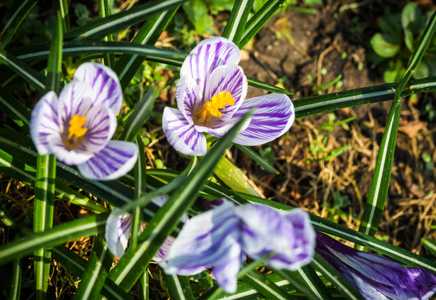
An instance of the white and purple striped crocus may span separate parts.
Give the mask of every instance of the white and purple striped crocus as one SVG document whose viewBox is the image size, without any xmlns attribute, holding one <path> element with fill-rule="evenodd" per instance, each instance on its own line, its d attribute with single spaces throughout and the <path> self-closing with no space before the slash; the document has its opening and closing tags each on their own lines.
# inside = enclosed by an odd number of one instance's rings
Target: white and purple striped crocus
<svg viewBox="0 0 436 300">
<path fill-rule="evenodd" d="M 369 300 L 381 300 L 388 299 L 403 300 L 418 299 L 423 300 L 430 299 L 436 291 L 436 276 L 428 271 L 415 268 L 407 268 L 396 262 L 388 258 L 375 254 L 361 251 L 348 247 L 324 234 L 317 232 L 316 239 L 317 243 L 316 247 L 316 251 L 322 256 L 359 290 L 364 297 Z"/>
<path fill-rule="evenodd" d="M 168 274 L 191 275 L 199 273 L 205 268 L 211 268 L 217 283 L 228 293 L 236 292 L 237 276 L 241 265 L 246 255 L 253 259 L 258 259 L 270 253 L 276 253 L 265 262 L 273 268 L 294 270 L 308 264 L 313 256 L 315 244 L 315 234 L 307 213 L 299 209 L 285 212 L 274 209 L 267 206 L 248 204 L 236 207 L 232 202 L 225 200 L 222 204 L 208 211 L 189 219 L 177 237 L 170 250 L 164 270 Z"/>
<path fill-rule="evenodd" d="M 131 231 L 132 219 L 132 215 L 126 212 L 124 213 L 120 213 L 118 208 L 114 208 L 108 218 L 106 224 L 105 238 L 111 253 L 120 258 L 124 255 L 127 247 Z M 175 238 L 169 235 L 165 240 L 161 247 L 154 257 L 153 260 L 163 266 L 165 266 L 169 250 Z M 162 195 L 153 199 L 152 202 L 160 207 L 168 200 L 168 195 Z M 180 222 L 185 223 L 188 219 L 186 214 L 181 217 Z M 142 223 L 139 232 L 142 232 L 145 227 L 145 223 Z"/>
<path fill-rule="evenodd" d="M 54 154 L 60 162 L 70 165 L 76 165 L 83 176 L 90 179 L 105 180 L 113 180 L 126 174 L 135 164 L 138 153 L 138 148 L 135 143 L 111 140 L 117 126 L 116 116 L 122 107 L 122 90 L 116 74 L 109 68 L 97 63 L 84 63 L 76 70 L 73 81 L 65 86 L 58 97 L 53 91 L 44 95 L 35 106 L 31 115 L 30 134 L 39 154 Z"/>
<path fill-rule="evenodd" d="M 214 37 L 202 41 L 191 52 L 182 65 L 176 91 L 176 98 L 178 109 L 166 107 L 164 111 L 162 123 L 163 129 L 169 143 L 178 151 L 186 155 L 199 156 L 205 155 L 207 151 L 205 132 L 219 138 L 226 134 L 234 124 L 252 108 L 256 108 L 253 115 L 233 142 L 237 144 L 251 146 L 263 144 L 273 140 L 287 132 L 293 123 L 295 118 L 294 108 L 289 96 L 274 93 L 245 100 L 247 92 L 247 79 L 242 69 L 238 64 L 240 60 L 240 50 L 233 42 L 221 37 Z"/>
</svg>

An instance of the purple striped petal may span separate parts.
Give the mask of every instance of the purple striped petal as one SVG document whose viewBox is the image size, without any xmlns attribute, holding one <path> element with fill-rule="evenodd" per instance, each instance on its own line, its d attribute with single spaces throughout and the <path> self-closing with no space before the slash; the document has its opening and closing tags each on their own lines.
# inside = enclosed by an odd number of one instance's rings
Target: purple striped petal
<svg viewBox="0 0 436 300">
<path fill-rule="evenodd" d="M 52 135 L 47 138 L 48 145 L 50 152 L 56 156 L 58 160 L 65 164 L 70 165 L 78 165 L 83 163 L 87 161 L 92 158 L 94 154 L 81 148 L 73 150 L 65 145 L 60 133 L 56 135 Z"/>
<path fill-rule="evenodd" d="M 194 126 L 189 123 L 181 111 L 172 108 L 166 107 L 163 114 L 162 123 L 163 130 L 169 143 L 174 147 L 174 149 L 186 155 L 197 156 L 202 156 L 206 154 L 207 150 L 206 138 L 204 137 L 203 133 L 197 131 Z"/>
<path fill-rule="evenodd" d="M 56 94 L 53 92 L 49 92 L 42 97 L 35 106 L 32 112 L 30 124 L 30 134 L 39 154 L 43 155 L 51 153 L 48 144 L 47 137 L 54 135 L 58 136 L 60 131 L 60 126 L 58 118 L 58 102 Z"/>
<path fill-rule="evenodd" d="M 128 244 L 129 237 L 131 230 L 131 226 L 132 218 L 129 213 L 119 213 L 120 209 L 116 208 L 110 213 L 106 223 L 106 228 L 105 237 L 108 247 L 112 254 L 113 254 L 119 258 L 121 258 L 124 254 Z"/>
<path fill-rule="evenodd" d="M 233 242 L 235 243 L 230 243 L 226 253 L 226 260 L 222 262 L 215 265 L 213 269 L 213 274 L 218 284 L 222 287 L 225 292 L 230 293 L 235 293 L 237 288 L 237 276 L 240 270 L 241 264 L 245 257 L 242 251 L 241 246 L 238 242 Z"/>
<path fill-rule="evenodd" d="M 205 87 L 210 75 L 217 67 L 228 64 L 232 64 L 237 65 L 240 60 L 240 50 L 234 43 L 227 39 L 220 37 L 214 37 L 202 41 L 193 49 L 185 60 L 180 71 L 181 78 L 186 77 L 191 77 L 199 87 L 200 94 L 203 95 Z"/>
<path fill-rule="evenodd" d="M 87 114 L 91 106 L 93 100 L 92 95 L 92 91 L 90 85 L 86 83 L 82 82 L 75 82 L 73 81 L 65 86 L 62 90 L 59 97 L 59 102 L 58 109 L 59 113 L 60 127 L 61 132 L 65 130 L 68 132 L 69 122 L 74 115 L 82 116 Z"/>
<path fill-rule="evenodd" d="M 227 201 L 218 207 L 189 219 L 181 231 L 171 248 L 168 258 L 168 263 L 164 271 L 169 274 L 192 275 L 201 272 L 203 268 L 219 266 L 218 273 L 223 269 L 227 268 L 230 270 L 239 269 L 242 257 L 242 250 L 239 245 L 240 244 L 239 221 L 234 212 L 234 205 Z M 226 264 L 232 264 L 232 266 L 226 266 Z"/>
<path fill-rule="evenodd" d="M 117 121 L 115 116 L 111 109 L 101 105 L 92 107 L 87 113 L 86 116 L 85 127 L 88 129 L 84 137 L 84 145 L 87 151 L 94 153 L 98 152 L 104 148 L 110 140 L 114 133 L 116 129 L 117 125 Z"/>
<path fill-rule="evenodd" d="M 274 268 L 281 269 L 295 270 L 309 263 L 313 256 L 315 244 L 315 232 L 310 222 L 308 214 L 300 209 L 296 209 L 286 212 L 280 211 L 267 206 L 259 205 L 246 205 L 235 208 L 236 214 L 243 223 L 242 230 L 243 249 L 246 254 L 254 259 L 258 259 L 267 254 L 274 251 L 276 255 L 269 259 L 266 263 Z"/>
<path fill-rule="evenodd" d="M 137 159 L 138 152 L 138 148 L 136 144 L 129 142 L 112 140 L 108 143 L 104 149 L 99 152 L 94 154 L 94 157 L 82 164 L 78 165 L 79 170 L 83 176 L 90 179 L 103 180 L 114 180 L 124 175 L 132 169 Z"/>
<path fill-rule="evenodd" d="M 331 264 L 341 272 L 344 277 L 348 280 L 364 295 L 366 299 L 396 299 L 400 300 L 413 299 L 430 299 L 436 291 L 436 276 L 428 271 L 415 268 L 406 268 L 391 259 L 376 254 L 364 252 L 348 247 L 324 234 L 318 232 L 316 237 L 317 243 L 316 250 L 321 255 Z"/>
<path fill-rule="evenodd" d="M 110 108 L 116 116 L 121 108 L 123 100 L 122 95 L 122 90 L 117 76 L 113 70 L 103 65 L 95 63 L 84 63 L 77 69 L 74 75 L 74 80 L 87 83 L 92 87 L 92 92 L 89 96 L 91 97 L 93 106 L 98 105 L 103 105 Z"/>
<path fill-rule="evenodd" d="M 249 146 L 260 145 L 272 141 L 287 132 L 292 125 L 295 119 L 295 113 L 293 105 L 288 96 L 281 94 L 269 94 L 267 95 L 261 96 L 245 100 L 237 112 L 232 116 L 238 118 L 239 118 L 246 114 L 251 108 L 256 107 L 255 111 L 251 118 L 251 121 L 247 128 L 243 131 L 234 139 L 234 143 Z"/>
<path fill-rule="evenodd" d="M 177 85 L 176 92 L 176 98 L 178 107 L 190 125 L 194 124 L 193 117 L 194 110 L 197 104 L 201 102 L 201 95 L 197 86 L 190 77 L 182 77 L 179 81 Z"/>
<path fill-rule="evenodd" d="M 234 113 L 239 109 L 246 97 L 248 85 L 246 76 L 245 76 L 241 67 L 231 64 L 218 67 L 213 72 L 206 83 L 206 88 L 202 102 L 200 102 L 196 108 L 196 110 L 200 110 L 203 106 L 205 102 L 210 101 L 214 95 L 216 95 L 222 91 L 230 92 L 235 101 L 234 105 L 226 105 L 226 107 L 220 111 L 223 115 L 219 118 L 213 118 L 209 127 L 215 128 L 225 121 L 231 118 Z"/>
</svg>

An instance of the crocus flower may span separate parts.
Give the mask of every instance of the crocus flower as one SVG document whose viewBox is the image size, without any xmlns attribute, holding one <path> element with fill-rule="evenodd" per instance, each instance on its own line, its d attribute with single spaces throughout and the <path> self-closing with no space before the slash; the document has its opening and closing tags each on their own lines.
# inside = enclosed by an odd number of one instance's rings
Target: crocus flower
<svg viewBox="0 0 436 300">
<path fill-rule="evenodd" d="M 126 250 L 131 230 L 132 219 L 132 215 L 126 212 L 124 213 L 119 213 L 120 209 L 114 208 L 108 218 L 106 224 L 105 238 L 111 253 L 120 258 L 123 256 Z M 163 266 L 165 265 L 169 250 L 175 238 L 171 236 L 168 236 L 159 250 L 156 254 L 153 260 Z M 161 195 L 152 200 L 153 203 L 161 207 L 168 199 L 168 195 Z M 181 217 L 180 221 L 184 223 L 188 220 L 186 214 Z M 142 232 L 145 227 L 145 223 L 141 224 L 140 232 Z"/>
<path fill-rule="evenodd" d="M 54 154 L 60 162 L 70 165 L 76 165 L 83 176 L 90 179 L 105 180 L 112 180 L 122 176 L 132 169 L 137 159 L 138 147 L 134 143 L 122 141 L 110 141 L 117 127 L 116 116 L 121 109 L 122 101 L 122 90 L 116 74 L 110 69 L 100 64 L 92 63 L 84 63 L 76 70 L 73 81 L 65 86 L 58 97 L 54 92 L 49 92 L 42 97 L 35 107 L 31 115 L 30 134 L 39 154 Z"/>
<path fill-rule="evenodd" d="M 316 238 L 317 242 L 316 251 L 321 255 L 358 289 L 365 298 L 370 300 L 387 299 L 403 300 L 416 299 L 429 299 L 436 291 L 436 276 L 428 271 L 415 268 L 407 268 L 396 262 L 388 258 L 375 254 L 356 250 L 348 247 L 324 234 L 317 232 Z"/>
<path fill-rule="evenodd" d="M 276 253 L 265 262 L 273 268 L 294 270 L 307 264 L 312 258 L 315 245 L 315 234 L 307 213 L 299 209 L 285 212 L 274 209 L 267 206 L 248 204 L 236 207 L 231 201 L 225 201 L 220 205 L 188 220 L 170 249 L 167 264 L 163 269 L 168 274 L 191 275 L 196 274 L 209 267 L 213 268 L 213 275 L 220 286 L 228 293 L 236 292 L 237 275 L 245 256 L 249 256 L 253 259 L 258 259 L 272 252 Z"/>
<path fill-rule="evenodd" d="M 207 148 L 204 133 L 220 138 L 243 116 L 252 108 L 256 108 L 253 115 L 233 142 L 238 144 L 250 146 L 263 144 L 273 140 L 287 132 L 294 121 L 295 117 L 293 104 L 288 96 L 274 93 L 245 100 L 247 89 L 247 80 L 242 69 L 238 64 L 240 60 L 240 51 L 234 43 L 224 38 L 214 37 L 202 41 L 191 52 L 182 65 L 176 91 L 176 97 L 178 109 L 165 108 L 162 122 L 163 129 L 169 143 L 178 151 L 186 155 L 201 156 L 206 154 Z"/>
</svg>

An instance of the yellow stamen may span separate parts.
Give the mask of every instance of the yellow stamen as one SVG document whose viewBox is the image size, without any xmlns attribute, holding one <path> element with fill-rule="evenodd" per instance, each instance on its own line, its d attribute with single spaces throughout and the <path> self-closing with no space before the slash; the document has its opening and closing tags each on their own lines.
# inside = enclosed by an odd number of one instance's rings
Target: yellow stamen
<svg viewBox="0 0 436 300">
<path fill-rule="evenodd" d="M 68 128 L 69 134 L 68 139 L 70 140 L 74 140 L 79 139 L 83 137 L 87 131 L 87 127 L 83 127 L 85 123 L 86 117 L 85 115 L 82 116 L 74 115 L 69 122 L 70 127 Z"/>
<path fill-rule="evenodd" d="M 234 105 L 235 101 L 230 92 L 223 90 L 211 98 L 211 101 L 206 102 L 203 107 L 196 115 L 199 123 L 208 126 L 213 116 L 214 117 L 221 117 L 223 113 L 219 110 L 225 109 L 225 105 Z"/>
</svg>

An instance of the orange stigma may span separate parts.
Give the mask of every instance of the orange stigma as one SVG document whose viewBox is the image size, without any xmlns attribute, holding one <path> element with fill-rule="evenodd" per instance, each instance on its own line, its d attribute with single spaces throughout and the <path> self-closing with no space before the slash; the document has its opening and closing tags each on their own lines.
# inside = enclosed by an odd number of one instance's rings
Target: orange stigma
<svg viewBox="0 0 436 300">
<path fill-rule="evenodd" d="M 211 101 L 206 102 L 203 107 L 196 115 L 200 124 L 206 125 L 206 126 L 210 124 L 212 117 L 221 117 L 223 113 L 219 110 L 225 109 L 225 105 L 234 105 L 235 101 L 230 92 L 223 90 L 211 98 Z"/>
<path fill-rule="evenodd" d="M 87 127 L 83 127 L 85 123 L 86 117 L 85 115 L 81 116 L 78 116 L 77 114 L 73 116 L 69 122 L 69 126 L 68 130 L 69 134 L 68 136 L 68 140 L 63 143 L 67 146 L 72 147 L 73 147 L 73 142 L 75 142 L 75 144 L 80 143 L 81 140 L 87 131 Z"/>
</svg>

